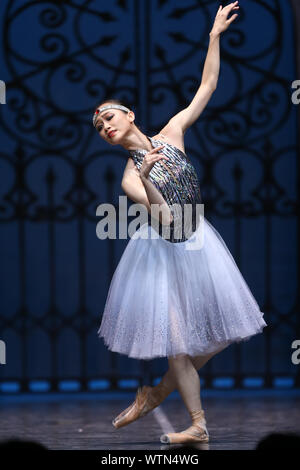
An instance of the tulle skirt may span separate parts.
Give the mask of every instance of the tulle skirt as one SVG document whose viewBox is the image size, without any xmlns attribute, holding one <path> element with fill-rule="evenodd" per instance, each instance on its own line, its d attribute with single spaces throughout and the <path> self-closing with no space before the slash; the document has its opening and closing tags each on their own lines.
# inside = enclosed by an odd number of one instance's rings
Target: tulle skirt
<svg viewBox="0 0 300 470">
<path fill-rule="evenodd" d="M 266 325 L 259 307 L 219 232 L 211 225 L 205 217 L 201 216 L 201 223 L 189 239 L 183 242 L 173 243 L 160 236 L 148 222 L 141 226 L 130 239 L 122 255 L 111 281 L 98 334 L 104 341 L 109 350 L 134 358 L 147 360 L 155 358 L 187 354 L 191 356 L 204 355 L 223 349 L 233 342 L 244 341 L 261 332 Z"/>
</svg>

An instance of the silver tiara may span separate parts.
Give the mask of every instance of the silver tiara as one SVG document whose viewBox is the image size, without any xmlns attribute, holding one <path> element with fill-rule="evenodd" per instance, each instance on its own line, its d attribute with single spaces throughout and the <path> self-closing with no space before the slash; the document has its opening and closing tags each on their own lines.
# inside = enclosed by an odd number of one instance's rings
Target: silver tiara
<svg viewBox="0 0 300 470">
<path fill-rule="evenodd" d="M 95 128 L 95 125 L 98 114 L 107 109 L 112 109 L 110 108 L 123 110 L 127 112 L 128 112 L 131 110 L 126 107 L 122 105 L 114 104 L 112 105 L 105 105 L 107 106 L 97 108 L 94 114 L 93 119 L 93 124 Z"/>
</svg>

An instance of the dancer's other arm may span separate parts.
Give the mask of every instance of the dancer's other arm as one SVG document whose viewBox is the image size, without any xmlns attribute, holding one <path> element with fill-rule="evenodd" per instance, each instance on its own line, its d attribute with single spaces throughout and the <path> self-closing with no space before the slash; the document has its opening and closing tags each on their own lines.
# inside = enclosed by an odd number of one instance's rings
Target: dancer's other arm
<svg viewBox="0 0 300 470">
<path fill-rule="evenodd" d="M 220 68 L 220 36 L 236 18 L 237 14 L 232 15 L 229 20 L 227 18 L 228 14 L 232 11 L 239 8 L 237 0 L 223 8 L 220 6 L 217 12 L 211 32 L 209 34 L 209 44 L 202 75 L 201 84 L 193 99 L 189 105 L 170 119 L 167 125 L 162 132 L 166 133 L 169 126 L 180 129 L 184 133 L 199 117 L 203 111 L 211 97 L 217 86 Z"/>
<path fill-rule="evenodd" d="M 129 159 L 125 168 L 121 186 L 126 195 L 133 201 L 144 205 L 151 215 L 151 204 L 158 204 L 160 210 L 158 216 L 161 223 L 165 225 L 169 225 L 172 222 L 173 218 L 169 207 L 161 194 L 151 182 L 148 177 L 150 171 L 155 162 L 162 158 L 168 158 L 161 154 L 157 155 L 156 152 L 164 146 L 159 146 L 152 150 L 149 154 L 154 156 L 150 165 L 146 163 L 147 161 L 144 157 L 145 162 L 139 172 L 131 158 Z M 156 218 L 154 212 L 152 217 Z"/>
</svg>

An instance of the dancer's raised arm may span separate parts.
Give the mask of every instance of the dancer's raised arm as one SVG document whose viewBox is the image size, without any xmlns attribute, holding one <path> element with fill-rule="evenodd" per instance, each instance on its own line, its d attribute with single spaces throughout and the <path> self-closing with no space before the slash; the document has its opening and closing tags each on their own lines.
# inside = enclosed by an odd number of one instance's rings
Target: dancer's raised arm
<svg viewBox="0 0 300 470">
<path fill-rule="evenodd" d="M 220 46 L 219 42 L 221 33 L 225 31 L 236 18 L 237 14 L 232 15 L 229 20 L 227 18 L 230 12 L 239 8 L 236 1 L 223 8 L 220 6 L 217 12 L 211 32 L 209 34 L 209 43 L 208 50 L 205 62 L 200 86 L 196 94 L 190 104 L 183 110 L 171 118 L 164 130 L 166 133 L 169 126 L 181 130 L 183 134 L 199 117 L 206 106 L 217 86 L 220 67 Z"/>
</svg>

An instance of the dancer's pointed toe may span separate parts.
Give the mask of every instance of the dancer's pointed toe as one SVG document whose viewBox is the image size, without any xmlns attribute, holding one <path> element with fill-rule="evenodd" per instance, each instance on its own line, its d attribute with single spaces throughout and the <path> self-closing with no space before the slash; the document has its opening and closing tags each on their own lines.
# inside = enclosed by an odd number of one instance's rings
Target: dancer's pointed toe
<svg viewBox="0 0 300 470">
<path fill-rule="evenodd" d="M 131 413 L 134 407 L 134 403 L 133 403 L 116 417 L 112 421 L 112 423 L 115 428 L 119 428 L 127 424 L 130 416 L 132 417 L 132 413 Z"/>
<path fill-rule="evenodd" d="M 141 417 L 144 416 L 158 405 L 158 403 L 152 400 L 150 395 L 153 387 L 146 385 L 142 387 L 139 387 L 136 396 L 135 401 L 127 408 L 116 417 L 112 422 L 113 426 L 117 429 L 127 425 Z"/>
<path fill-rule="evenodd" d="M 160 436 L 160 442 L 166 444 L 170 444 L 170 440 L 168 436 L 168 434 L 164 434 Z"/>
</svg>

